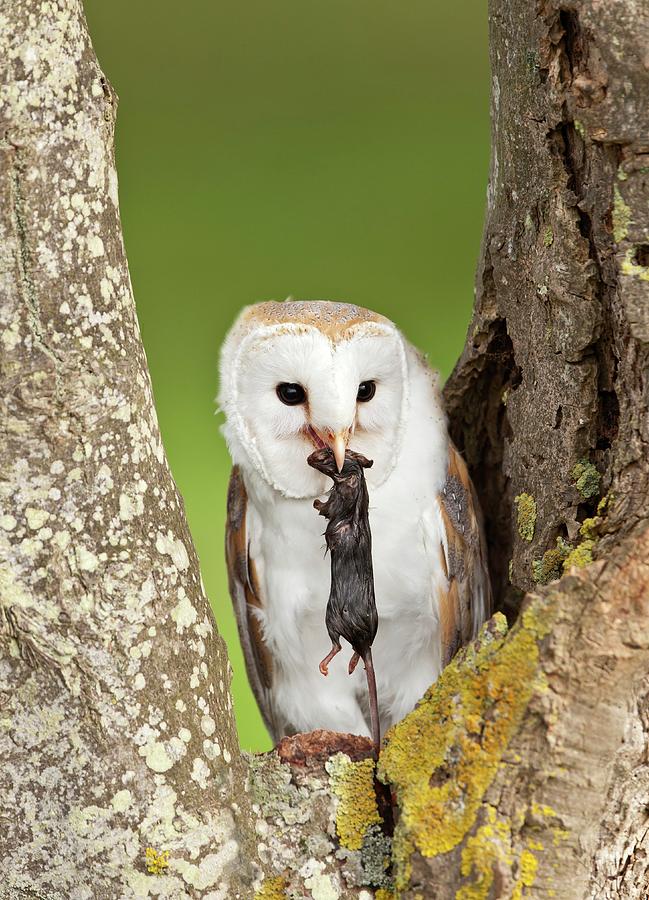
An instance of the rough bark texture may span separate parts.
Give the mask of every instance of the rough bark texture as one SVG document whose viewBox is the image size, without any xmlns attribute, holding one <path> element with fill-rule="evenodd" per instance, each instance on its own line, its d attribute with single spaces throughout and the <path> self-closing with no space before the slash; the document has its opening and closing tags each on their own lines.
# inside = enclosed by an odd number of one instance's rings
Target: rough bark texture
<svg viewBox="0 0 649 900">
<path fill-rule="evenodd" d="M 478 273 L 476 306 L 465 350 L 445 391 L 454 437 L 466 453 L 486 509 L 496 595 L 507 593 L 508 579 L 518 593 L 535 585 L 532 563 L 554 547 L 557 536 L 578 544 L 580 521 L 595 514 L 599 497 L 612 490 L 616 497 L 601 532 L 621 538 L 647 519 L 649 473 L 647 399 L 649 318 L 649 10 L 644 0 L 538 3 L 492 0 L 490 14 L 492 78 L 492 159 L 483 247 Z M 522 541 L 516 523 L 515 497 L 530 497 L 528 539 Z M 601 473 L 601 484 L 580 483 L 574 466 L 586 459 Z"/>
<path fill-rule="evenodd" d="M 137 896 L 230 898 L 250 896 L 255 854 L 250 841 L 250 807 L 231 708 L 227 653 L 214 628 L 180 499 L 167 466 L 156 420 L 145 357 L 141 346 L 120 227 L 112 143 L 117 99 L 99 68 L 87 34 L 80 0 L 7 0 L 0 5 L 0 294 L 0 435 L 0 896 L 72 899 Z"/>
<path fill-rule="evenodd" d="M 649 458 L 647 451 L 649 412 L 649 13 L 643 0 L 544 1 L 492 0 L 493 158 L 475 312 L 466 348 L 446 391 L 453 437 L 466 454 L 486 512 L 495 593 L 514 626 L 497 614 L 474 643 L 454 659 L 414 712 L 388 733 L 376 771 L 365 739 L 320 732 L 284 741 L 275 752 L 251 759 L 238 752 L 229 698 L 227 656 L 212 624 L 184 515 L 160 443 L 120 233 L 112 144 L 116 100 L 92 53 L 79 0 L 7 0 L 0 8 L 0 31 L 10 48 L 0 59 L 0 242 L 2 429 L 0 499 L 0 896 L 58 898 L 342 898 L 618 898 L 644 900 L 649 894 Z"/>
<path fill-rule="evenodd" d="M 523 593 L 595 558 L 595 563 L 526 601 L 541 626 L 535 689 L 469 830 L 451 852 L 418 863 L 419 876 L 438 886 L 435 896 L 508 896 L 517 889 L 530 896 L 644 898 L 649 895 L 649 772 L 647 761 L 649 647 L 648 612 L 649 413 L 649 10 L 644 0 L 530 3 L 525 0 L 492 0 L 490 13 L 493 143 L 487 214 L 475 309 L 465 351 L 445 391 L 455 439 L 465 452 L 485 506 L 496 593 L 509 613 L 516 611 Z M 487 854 L 478 851 L 488 829 L 498 848 Z"/>
</svg>

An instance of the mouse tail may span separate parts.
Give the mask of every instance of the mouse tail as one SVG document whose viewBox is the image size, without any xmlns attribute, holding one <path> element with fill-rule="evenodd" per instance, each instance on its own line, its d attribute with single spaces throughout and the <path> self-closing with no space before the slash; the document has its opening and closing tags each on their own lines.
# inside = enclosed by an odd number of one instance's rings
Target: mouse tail
<svg viewBox="0 0 649 900">
<path fill-rule="evenodd" d="M 380 745 L 380 726 L 376 680 L 372 657 L 371 648 L 368 648 L 363 658 L 365 668 L 368 687 L 372 741 L 375 747 L 375 756 L 378 757 Z"/>
</svg>

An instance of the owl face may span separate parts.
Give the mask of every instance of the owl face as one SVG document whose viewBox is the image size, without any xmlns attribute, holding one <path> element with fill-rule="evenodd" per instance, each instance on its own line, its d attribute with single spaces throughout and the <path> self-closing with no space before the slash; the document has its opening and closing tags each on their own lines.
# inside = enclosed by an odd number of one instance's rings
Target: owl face
<svg viewBox="0 0 649 900">
<path fill-rule="evenodd" d="M 319 301 L 306 304 L 263 304 L 246 309 L 226 339 L 222 353 L 219 403 L 226 416 L 224 431 L 234 462 L 254 468 L 268 484 L 289 498 L 313 498 L 328 488 L 327 478 L 307 464 L 307 457 L 314 449 L 327 445 L 333 449 L 341 468 L 346 446 L 375 461 L 367 476 L 371 485 L 383 482 L 393 467 L 398 455 L 407 399 L 407 368 L 402 336 L 390 321 L 356 307 Z M 290 317 L 288 306 L 309 306 L 308 316 L 302 308 Z M 270 310 L 260 316 L 260 307 L 280 307 L 282 316 Z M 326 307 L 319 316 L 313 315 L 314 307 Z M 368 314 L 353 316 L 349 310 Z"/>
</svg>

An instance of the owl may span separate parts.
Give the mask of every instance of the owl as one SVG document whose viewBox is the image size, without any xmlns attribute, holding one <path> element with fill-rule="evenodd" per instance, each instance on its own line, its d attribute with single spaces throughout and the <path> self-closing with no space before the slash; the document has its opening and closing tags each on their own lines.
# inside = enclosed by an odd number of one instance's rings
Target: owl
<svg viewBox="0 0 649 900">
<path fill-rule="evenodd" d="M 327 477 L 306 463 L 314 448 L 331 447 L 340 470 L 347 447 L 374 461 L 366 473 L 369 493 L 378 630 L 373 649 L 382 733 L 411 710 L 461 645 L 470 640 L 490 613 L 491 600 L 480 514 L 466 465 L 449 438 L 436 375 L 390 320 L 372 311 L 345 302 L 284 300 L 245 307 L 226 337 L 221 351 L 219 405 L 225 415 L 223 431 L 233 462 L 227 502 L 226 551 L 230 591 L 251 686 L 272 739 L 318 728 L 363 735 L 370 735 L 366 681 L 360 666 L 350 677 L 346 665 L 332 664 L 325 679 L 317 666 L 329 642 L 324 617 L 329 591 L 329 564 L 326 557 L 322 522 L 312 504 L 330 488 Z"/>
</svg>

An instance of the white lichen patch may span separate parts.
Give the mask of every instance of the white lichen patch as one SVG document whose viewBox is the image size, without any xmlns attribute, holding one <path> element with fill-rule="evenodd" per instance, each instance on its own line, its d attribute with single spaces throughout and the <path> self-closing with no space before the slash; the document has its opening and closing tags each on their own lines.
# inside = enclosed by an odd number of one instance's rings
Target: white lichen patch
<svg viewBox="0 0 649 900">
<path fill-rule="evenodd" d="M 82 545 L 78 545 L 76 548 L 76 553 L 79 567 L 82 571 L 93 572 L 96 570 L 99 565 L 99 559 L 92 551 Z"/>
<path fill-rule="evenodd" d="M 216 885 L 222 877 L 225 869 L 236 861 L 239 851 L 238 843 L 233 839 L 229 839 L 221 848 L 218 853 L 207 854 L 198 866 L 194 865 L 183 860 L 174 861 L 174 869 L 180 872 L 185 882 L 197 890 L 201 890 Z"/>
<path fill-rule="evenodd" d="M 144 504 L 141 496 L 132 492 L 124 491 L 120 494 L 119 501 L 119 517 L 124 521 L 128 521 L 143 514 L 144 508 Z"/>
<path fill-rule="evenodd" d="M 126 789 L 122 789 L 113 796 L 111 800 L 111 805 L 113 810 L 118 813 L 125 812 L 130 806 L 133 800 L 130 790 Z"/>
<path fill-rule="evenodd" d="M 186 595 L 184 589 L 181 588 L 179 592 L 180 599 L 174 608 L 171 613 L 172 620 L 176 623 L 176 629 L 177 633 L 181 633 L 195 622 L 197 618 L 197 613 L 196 609 L 190 600 Z"/>
<path fill-rule="evenodd" d="M 41 528 L 50 517 L 50 513 L 43 509 L 39 509 L 32 507 L 27 507 L 25 510 L 25 514 L 27 521 L 28 527 L 33 530 L 37 530 Z"/>
<path fill-rule="evenodd" d="M 214 732 L 216 729 L 216 724 L 213 718 L 208 715 L 204 715 L 201 720 L 201 728 L 204 734 L 208 737 L 214 734 Z"/>
<path fill-rule="evenodd" d="M 159 553 L 169 555 L 175 566 L 181 571 L 185 571 L 189 565 L 189 560 L 186 548 L 182 540 L 176 538 L 170 529 L 165 535 L 161 532 L 157 533 L 156 548 Z"/>
<path fill-rule="evenodd" d="M 191 774 L 191 778 L 198 783 L 202 789 L 206 789 L 210 774 L 210 770 L 202 758 L 198 757 L 193 759 L 193 765 Z"/>
<path fill-rule="evenodd" d="M 309 859 L 300 870 L 300 874 L 303 878 L 305 887 L 310 891 L 313 900 L 339 900 L 341 895 L 339 887 L 335 883 L 332 875 L 325 873 L 325 865 L 322 861 L 314 859 Z"/>
<path fill-rule="evenodd" d="M 207 759 L 212 760 L 221 755 L 221 749 L 218 741 L 206 739 L 203 742 L 203 752 Z"/>
<path fill-rule="evenodd" d="M 155 772 L 160 773 L 167 772 L 174 764 L 175 760 L 171 757 L 165 744 L 158 741 L 154 741 L 139 749 L 140 755 L 144 756 L 147 766 Z"/>
<path fill-rule="evenodd" d="M 1 338 L 6 350 L 10 351 L 15 349 L 22 339 L 19 330 L 19 326 L 17 322 L 13 322 L 10 326 L 2 331 Z"/>
</svg>

